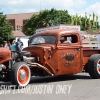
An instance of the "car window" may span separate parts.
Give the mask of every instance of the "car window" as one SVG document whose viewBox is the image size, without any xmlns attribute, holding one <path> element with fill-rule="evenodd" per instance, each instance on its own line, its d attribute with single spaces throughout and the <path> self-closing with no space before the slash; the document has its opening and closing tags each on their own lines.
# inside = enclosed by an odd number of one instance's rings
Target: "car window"
<svg viewBox="0 0 100 100">
<path fill-rule="evenodd" d="M 78 42 L 78 38 L 77 35 L 69 35 L 67 36 L 68 35 L 60 37 L 60 43 L 77 43 Z"/>
<path fill-rule="evenodd" d="M 46 44 L 44 43 L 54 44 L 56 40 L 56 37 L 54 36 L 36 36 L 38 37 L 33 37 L 31 41 L 31 44 L 37 44 L 40 43 L 38 44 L 43 43 Z"/>
</svg>

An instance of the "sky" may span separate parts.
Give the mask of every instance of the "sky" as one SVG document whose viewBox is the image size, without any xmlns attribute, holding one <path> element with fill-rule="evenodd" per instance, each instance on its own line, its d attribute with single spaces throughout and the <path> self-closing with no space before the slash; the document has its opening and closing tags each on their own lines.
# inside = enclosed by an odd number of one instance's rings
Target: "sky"
<svg viewBox="0 0 100 100">
<path fill-rule="evenodd" d="M 85 16 L 85 12 L 86 12 L 88 17 L 90 13 L 92 16 L 93 12 L 98 15 L 99 21 L 100 23 L 100 0 L 1 0 L 0 3 L 0 12 L 3 12 L 5 14 L 11 14 L 24 13 L 35 12 L 39 12 L 40 10 L 44 10 L 46 9 L 51 10 L 49 9 L 54 8 L 58 10 L 67 10 L 69 14 L 74 15 L 77 13 L 78 15 Z"/>
</svg>

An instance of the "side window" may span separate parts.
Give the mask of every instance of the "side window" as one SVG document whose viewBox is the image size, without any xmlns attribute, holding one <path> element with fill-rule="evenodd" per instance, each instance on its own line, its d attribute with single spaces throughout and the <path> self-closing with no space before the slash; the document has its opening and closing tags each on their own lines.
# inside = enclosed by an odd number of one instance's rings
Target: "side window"
<svg viewBox="0 0 100 100">
<path fill-rule="evenodd" d="M 78 38 L 77 35 L 70 35 L 66 36 L 62 36 L 60 39 L 60 43 L 77 43 L 78 42 Z"/>
</svg>

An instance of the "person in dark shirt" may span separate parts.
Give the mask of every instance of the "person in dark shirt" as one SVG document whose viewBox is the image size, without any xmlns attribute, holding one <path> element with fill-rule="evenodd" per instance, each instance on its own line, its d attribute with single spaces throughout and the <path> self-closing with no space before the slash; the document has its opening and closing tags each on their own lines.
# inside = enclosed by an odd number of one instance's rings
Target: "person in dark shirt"
<svg viewBox="0 0 100 100">
<path fill-rule="evenodd" d="M 23 49 L 24 45 L 22 41 L 20 42 L 21 44 L 21 51 Z"/>
<path fill-rule="evenodd" d="M 17 52 L 21 52 L 22 50 L 22 44 L 20 38 L 18 38 L 16 44 L 16 50 Z"/>
</svg>

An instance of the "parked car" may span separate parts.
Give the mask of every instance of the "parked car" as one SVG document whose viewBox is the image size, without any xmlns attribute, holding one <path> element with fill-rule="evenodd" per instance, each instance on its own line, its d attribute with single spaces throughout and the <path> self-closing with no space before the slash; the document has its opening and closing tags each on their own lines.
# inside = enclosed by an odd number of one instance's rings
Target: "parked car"
<svg viewBox="0 0 100 100">
<path fill-rule="evenodd" d="M 10 77 L 11 81 L 13 85 L 24 86 L 28 85 L 30 81 L 31 76 L 46 76 L 50 75 L 51 76 L 55 76 L 67 74 L 74 74 L 82 72 L 84 69 L 84 71 L 89 73 L 92 78 L 100 78 L 100 49 L 94 49 L 92 48 L 84 49 L 82 42 L 82 39 L 80 31 L 76 31 L 64 29 L 54 29 L 50 30 L 47 30 L 43 31 L 38 34 L 33 35 L 33 36 L 30 41 L 32 41 L 31 42 L 30 46 L 23 49 L 23 52 L 20 53 L 16 52 L 11 52 L 11 51 L 4 48 L 0 48 L 0 76 L 3 77 Z M 64 42 L 65 40 L 71 42 Z"/>
</svg>

